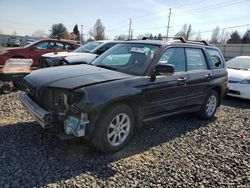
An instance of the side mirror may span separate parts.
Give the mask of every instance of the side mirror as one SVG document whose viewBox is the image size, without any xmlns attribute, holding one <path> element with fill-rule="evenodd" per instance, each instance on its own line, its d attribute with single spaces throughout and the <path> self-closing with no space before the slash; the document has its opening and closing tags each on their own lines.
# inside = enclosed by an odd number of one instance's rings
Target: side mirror
<svg viewBox="0 0 250 188">
<path fill-rule="evenodd" d="M 164 64 L 158 63 L 160 64 L 157 64 L 153 72 L 152 72 L 150 80 L 153 81 L 155 81 L 156 77 L 156 75 L 162 75 L 173 74 L 175 70 L 175 69 L 174 65 L 170 64 Z"/>
<path fill-rule="evenodd" d="M 155 68 L 155 73 L 156 75 L 163 74 L 173 74 L 175 70 L 175 69 L 174 65 L 170 64 L 157 64 Z"/>
</svg>

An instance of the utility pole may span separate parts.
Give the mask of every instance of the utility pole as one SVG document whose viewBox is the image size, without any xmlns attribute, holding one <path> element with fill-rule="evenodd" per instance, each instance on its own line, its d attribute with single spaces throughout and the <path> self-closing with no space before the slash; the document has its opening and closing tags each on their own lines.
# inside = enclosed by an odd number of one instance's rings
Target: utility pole
<svg viewBox="0 0 250 188">
<path fill-rule="evenodd" d="M 133 39 L 133 28 L 131 31 L 131 39 Z"/>
<path fill-rule="evenodd" d="M 167 36 L 166 36 L 168 40 L 169 31 L 170 25 L 171 13 L 171 9 L 170 7 L 169 12 L 168 22 L 167 31 Z"/>
<path fill-rule="evenodd" d="M 132 23 L 132 19 L 130 18 L 129 28 L 129 32 L 128 39 L 131 39 L 131 29 Z"/>
<path fill-rule="evenodd" d="M 82 45 L 83 43 L 83 25 L 81 25 L 81 34 L 80 41 Z"/>
</svg>

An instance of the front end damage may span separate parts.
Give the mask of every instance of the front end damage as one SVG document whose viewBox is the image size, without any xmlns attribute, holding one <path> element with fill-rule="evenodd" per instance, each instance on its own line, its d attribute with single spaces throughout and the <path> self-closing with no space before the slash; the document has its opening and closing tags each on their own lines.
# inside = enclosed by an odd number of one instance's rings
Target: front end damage
<svg viewBox="0 0 250 188">
<path fill-rule="evenodd" d="M 56 129 L 58 134 L 65 133 L 66 135 L 78 137 L 84 137 L 86 134 L 86 129 L 89 124 L 89 118 L 87 113 L 84 113 L 84 109 L 87 105 L 88 96 L 86 91 L 83 89 L 78 90 L 78 92 L 74 92 L 66 90 L 61 89 L 49 88 L 41 88 L 38 90 L 31 86 L 27 87 L 26 91 L 21 93 L 20 98 L 23 105 L 26 109 L 34 118 L 44 129 Z"/>
</svg>

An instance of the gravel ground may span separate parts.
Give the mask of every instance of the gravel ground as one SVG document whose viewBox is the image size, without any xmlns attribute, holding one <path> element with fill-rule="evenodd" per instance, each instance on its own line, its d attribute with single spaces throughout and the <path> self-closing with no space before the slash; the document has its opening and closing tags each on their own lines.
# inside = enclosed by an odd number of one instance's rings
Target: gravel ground
<svg viewBox="0 0 250 188">
<path fill-rule="evenodd" d="M 182 115 L 145 124 L 143 131 L 133 139 L 130 145 L 122 151 L 112 155 L 106 155 L 97 151 L 89 142 L 81 140 L 61 141 L 56 137 L 43 131 L 23 109 L 18 99 L 18 92 L 7 95 L 0 95 L 0 187 L 99 187 L 213 187 L 250 187 L 250 101 L 229 98 L 225 100 L 219 109 L 214 120 L 210 121 L 200 120 L 192 115 Z"/>
</svg>

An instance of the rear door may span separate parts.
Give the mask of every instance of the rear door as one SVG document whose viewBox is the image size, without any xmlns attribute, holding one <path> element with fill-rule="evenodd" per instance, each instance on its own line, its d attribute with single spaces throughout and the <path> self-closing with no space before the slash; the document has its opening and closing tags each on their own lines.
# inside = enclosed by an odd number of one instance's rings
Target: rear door
<svg viewBox="0 0 250 188">
<path fill-rule="evenodd" d="M 149 82 L 147 87 L 144 92 L 144 94 L 148 103 L 145 110 L 145 116 L 156 116 L 161 114 L 172 113 L 178 111 L 183 110 L 182 106 L 185 106 L 186 86 L 186 82 L 188 79 L 188 74 L 186 71 L 185 55 L 184 48 L 178 47 L 173 47 L 165 50 L 166 51 L 162 54 L 158 63 L 162 63 L 171 64 L 175 66 L 175 71 L 174 75 L 157 75 L 155 81 Z"/>
<path fill-rule="evenodd" d="M 205 51 L 201 48 L 185 48 L 186 55 L 187 61 L 187 68 L 189 76 L 189 80 L 187 82 L 187 90 L 188 94 L 186 99 L 187 101 L 186 102 L 187 106 L 192 107 L 199 106 L 203 104 L 205 100 L 207 92 L 209 88 L 209 82 L 213 77 L 213 71 L 211 67 L 209 67 L 208 61 L 205 55 Z"/>
</svg>

